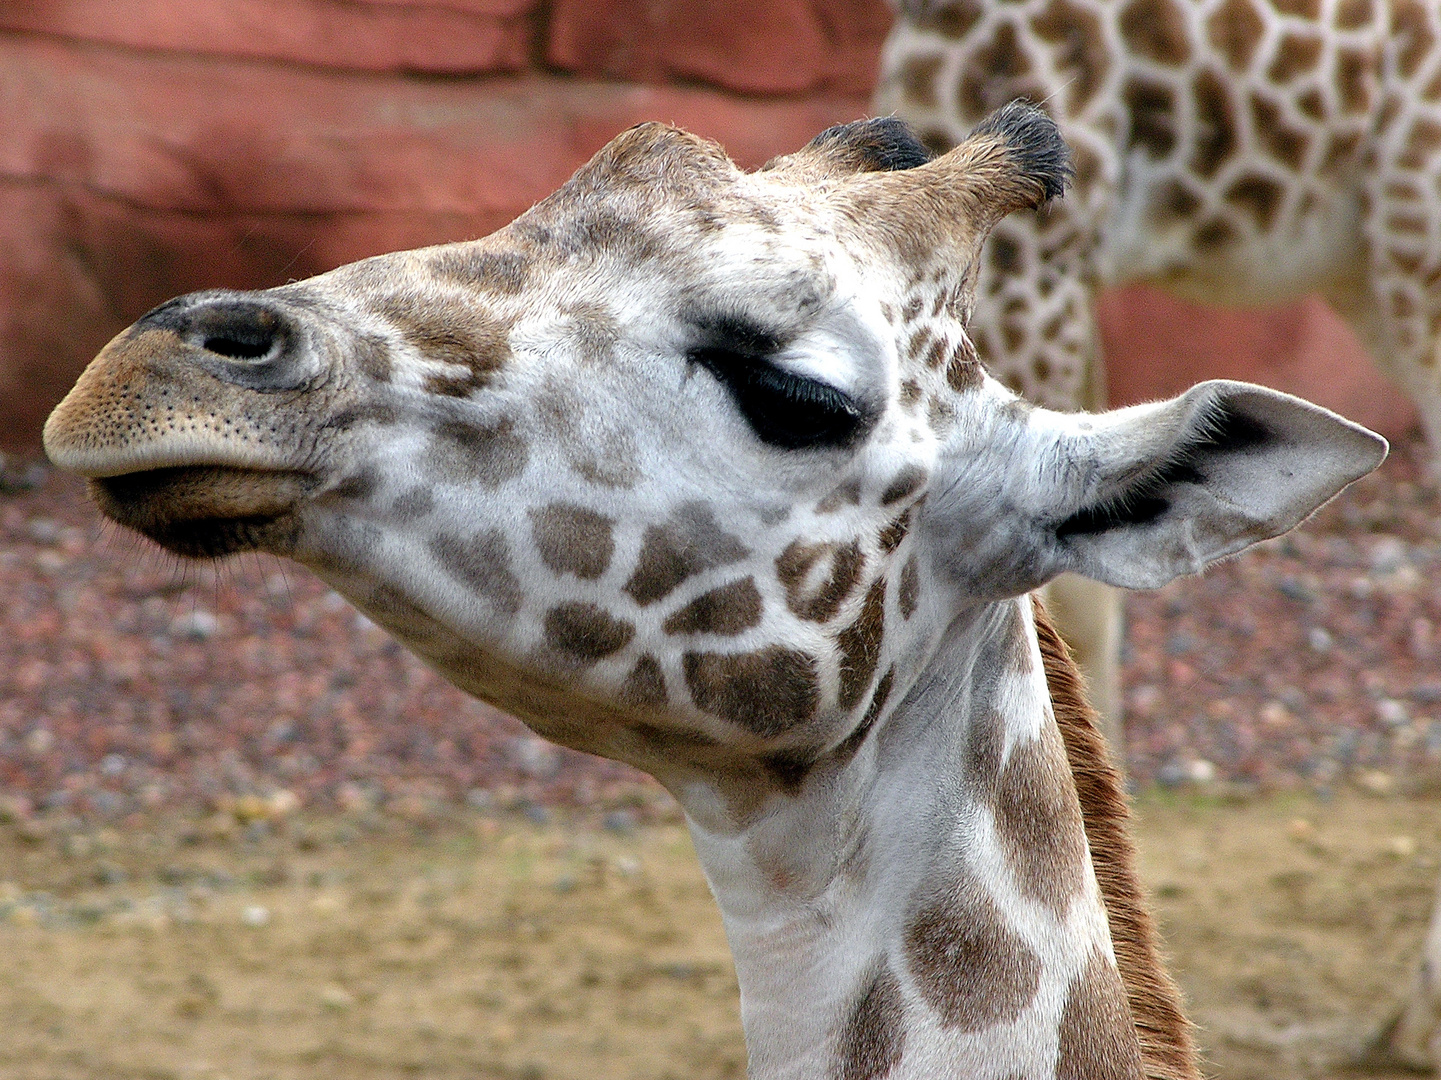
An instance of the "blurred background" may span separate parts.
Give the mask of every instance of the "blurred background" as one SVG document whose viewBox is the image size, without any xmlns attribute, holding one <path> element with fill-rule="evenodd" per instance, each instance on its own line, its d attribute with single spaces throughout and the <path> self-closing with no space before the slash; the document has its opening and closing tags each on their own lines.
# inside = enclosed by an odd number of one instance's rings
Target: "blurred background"
<svg viewBox="0 0 1441 1080">
<path fill-rule="evenodd" d="M 761 0 L 743 5 L 631 0 L 0 0 L 0 816 L 0 1077 L 717 1077 L 745 1075 L 733 979 L 718 922 L 672 802 L 651 782 L 622 767 L 553 748 L 442 682 L 305 572 L 263 557 L 184 567 L 97 522 L 77 482 L 46 470 L 37 447 L 44 417 L 103 342 L 152 306 L 189 289 L 272 286 L 378 252 L 485 235 L 549 193 L 617 132 L 641 120 L 667 120 L 716 139 L 745 167 L 798 147 L 824 127 L 864 115 L 891 14 L 880 0 Z M 1319 299 L 1256 312 L 1206 310 L 1137 286 L 1106 295 L 1100 309 L 1114 405 L 1175 393 L 1206 376 L 1250 379 L 1307 396 L 1385 433 L 1397 446 L 1391 462 L 1299 531 L 1197 579 L 1130 600 L 1125 665 L 1128 770 L 1138 799 L 1144 868 L 1216 1072 L 1225 1077 L 1335 1076 L 1397 1001 L 1417 953 L 1441 862 L 1441 577 L 1437 490 L 1421 471 L 1414 412 Z"/>
</svg>

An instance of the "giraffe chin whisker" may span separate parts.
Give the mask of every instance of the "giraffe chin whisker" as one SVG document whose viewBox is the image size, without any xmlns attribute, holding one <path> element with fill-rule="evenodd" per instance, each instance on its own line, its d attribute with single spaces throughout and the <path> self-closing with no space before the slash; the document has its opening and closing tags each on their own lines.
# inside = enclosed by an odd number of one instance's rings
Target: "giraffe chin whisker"
<svg viewBox="0 0 1441 1080">
<path fill-rule="evenodd" d="M 163 468 L 89 480 L 90 494 L 103 514 L 117 523 L 140 533 L 173 553 L 190 558 L 216 558 L 248 550 L 264 550 L 282 554 L 293 547 L 299 524 L 293 512 L 299 500 L 318 484 L 312 475 L 295 471 L 266 471 L 217 466 Z"/>
</svg>

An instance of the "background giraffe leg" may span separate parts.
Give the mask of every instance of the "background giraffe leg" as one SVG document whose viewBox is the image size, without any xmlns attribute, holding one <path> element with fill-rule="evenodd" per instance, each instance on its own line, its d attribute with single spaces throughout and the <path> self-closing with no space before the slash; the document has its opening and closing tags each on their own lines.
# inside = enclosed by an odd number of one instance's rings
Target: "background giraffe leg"
<svg viewBox="0 0 1441 1080">
<path fill-rule="evenodd" d="M 1441 890 L 1438 891 L 1422 953 L 1408 990 L 1399 1007 L 1386 1020 L 1362 1054 L 1358 1064 L 1379 1068 L 1394 1068 L 1430 1072 L 1441 1069 Z"/>
</svg>

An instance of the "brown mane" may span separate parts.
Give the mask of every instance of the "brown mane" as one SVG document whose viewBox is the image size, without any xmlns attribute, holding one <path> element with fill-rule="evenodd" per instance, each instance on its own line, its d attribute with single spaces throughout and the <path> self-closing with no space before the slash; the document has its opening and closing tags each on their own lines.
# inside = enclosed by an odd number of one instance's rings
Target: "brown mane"
<svg viewBox="0 0 1441 1080">
<path fill-rule="evenodd" d="M 1129 804 L 1097 724 L 1097 714 L 1086 698 L 1081 676 L 1068 650 L 1037 599 L 1034 604 L 1035 623 L 1056 720 L 1062 735 L 1078 795 L 1097 880 L 1106 906 L 1116 960 L 1127 994 L 1148 1080 L 1200 1080 L 1201 1074 L 1191 1025 L 1183 1013 L 1180 992 L 1163 965 L 1154 923 L 1134 867 L 1135 854 L 1129 828 Z"/>
</svg>

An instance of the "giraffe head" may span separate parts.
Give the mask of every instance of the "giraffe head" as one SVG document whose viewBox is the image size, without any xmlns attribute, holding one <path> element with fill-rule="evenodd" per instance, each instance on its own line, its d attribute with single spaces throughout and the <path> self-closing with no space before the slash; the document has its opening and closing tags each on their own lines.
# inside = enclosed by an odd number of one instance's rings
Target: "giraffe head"
<svg viewBox="0 0 1441 1080">
<path fill-rule="evenodd" d="M 842 761 L 902 694 L 960 613 L 1074 570 L 1124 585 L 1152 586 L 1287 528 L 1381 459 L 1385 446 L 1366 431 L 1292 398 L 1240 384 L 1208 384 L 1173 402 L 1089 418 L 1031 409 L 983 373 L 966 333 L 979 246 L 997 219 L 1060 194 L 1068 161 L 1054 124 L 1020 104 L 1000 111 L 953 151 L 933 160 L 898 122 L 879 120 L 838 127 L 754 173 L 742 172 L 711 142 L 656 124 L 622 133 L 554 195 L 486 239 L 379 257 L 274 290 L 194 293 L 153 310 L 107 346 L 46 424 L 46 449 L 57 464 L 86 475 L 104 513 L 186 556 L 262 549 L 299 559 L 468 691 L 503 706 L 559 742 L 630 761 L 680 785 L 702 772 L 793 791 L 821 761 Z"/>
</svg>

